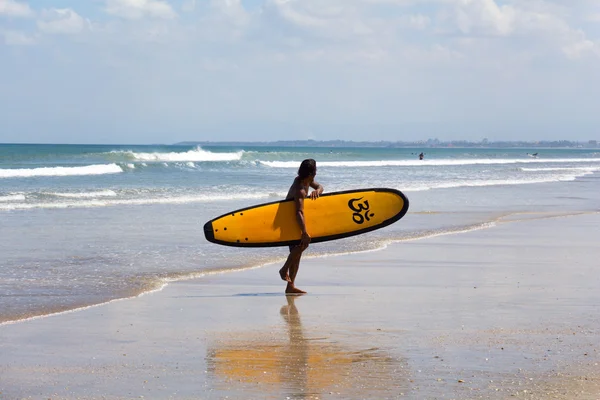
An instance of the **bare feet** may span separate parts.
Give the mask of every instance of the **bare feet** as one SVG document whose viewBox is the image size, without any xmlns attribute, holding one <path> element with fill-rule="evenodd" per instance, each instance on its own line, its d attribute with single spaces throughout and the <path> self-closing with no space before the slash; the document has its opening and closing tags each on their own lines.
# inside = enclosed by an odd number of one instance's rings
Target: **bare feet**
<svg viewBox="0 0 600 400">
<path fill-rule="evenodd" d="M 305 294 L 306 292 L 297 288 L 290 282 L 289 281 L 285 291 L 286 294 L 296 295 Z"/>
<path fill-rule="evenodd" d="M 279 270 L 279 274 L 282 280 L 289 282 L 291 282 L 288 272 L 288 269 L 284 267 Z"/>
</svg>

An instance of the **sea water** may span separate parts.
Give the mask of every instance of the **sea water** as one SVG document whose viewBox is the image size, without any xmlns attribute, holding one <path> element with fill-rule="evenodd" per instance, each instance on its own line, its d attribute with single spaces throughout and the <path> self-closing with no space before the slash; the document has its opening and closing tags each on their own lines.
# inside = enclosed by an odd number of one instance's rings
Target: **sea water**
<svg viewBox="0 0 600 400">
<path fill-rule="evenodd" d="M 410 200 L 410 209 L 402 220 L 383 229 L 346 239 L 310 245 L 304 257 L 321 257 L 354 252 L 379 250 L 391 242 L 492 227 L 501 218 L 519 218 L 524 215 L 545 217 L 568 214 L 598 212 L 600 196 L 600 150 L 592 149 L 386 148 L 229 146 L 17 145 L 0 145 L 0 324 L 8 322 L 86 307 L 159 289 L 171 281 L 262 266 L 273 269 L 273 280 L 279 279 L 276 272 L 288 253 L 285 247 L 243 249 L 216 245 L 206 241 L 202 228 L 206 221 L 232 210 L 284 198 L 302 160 L 309 157 L 317 160 L 318 171 L 316 179 L 328 192 L 361 188 L 382 187 L 402 190 Z M 426 153 L 423 161 L 417 157 L 421 151 Z"/>
</svg>

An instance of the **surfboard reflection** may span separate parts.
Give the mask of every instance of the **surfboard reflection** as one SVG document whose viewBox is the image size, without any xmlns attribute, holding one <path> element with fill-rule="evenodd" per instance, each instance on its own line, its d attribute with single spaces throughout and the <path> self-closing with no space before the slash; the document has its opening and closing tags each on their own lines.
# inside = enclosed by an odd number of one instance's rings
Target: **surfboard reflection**
<svg viewBox="0 0 600 400">
<path fill-rule="evenodd" d="M 262 392 L 261 397 L 265 394 L 284 394 L 292 398 L 313 398 L 325 393 L 345 394 L 352 398 L 362 395 L 370 397 L 379 394 L 385 397 L 390 395 L 390 390 L 397 392 L 404 390 L 401 381 L 409 381 L 405 376 L 408 371 L 402 363 L 376 348 L 358 349 L 352 350 L 338 344 L 330 342 L 331 338 L 307 338 L 296 306 L 297 296 L 286 296 L 286 303 L 280 309 L 287 333 L 287 341 L 284 335 L 268 340 L 264 338 L 273 335 L 266 333 L 256 340 L 228 340 L 209 347 L 208 356 L 209 373 L 213 373 L 219 390 Z"/>
</svg>

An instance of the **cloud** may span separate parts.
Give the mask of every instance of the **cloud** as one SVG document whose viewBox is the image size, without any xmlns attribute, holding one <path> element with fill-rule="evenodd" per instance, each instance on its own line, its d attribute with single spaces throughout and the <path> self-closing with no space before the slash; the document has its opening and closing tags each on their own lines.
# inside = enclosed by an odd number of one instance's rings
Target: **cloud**
<svg viewBox="0 0 600 400">
<path fill-rule="evenodd" d="M 9 30 L 3 32 L 0 30 L 0 35 L 4 37 L 4 41 L 6 45 L 19 46 L 28 45 L 32 45 L 36 43 L 36 38 L 19 31 Z"/>
<path fill-rule="evenodd" d="M 586 16 L 586 18 L 588 21 L 595 22 L 600 22 L 600 12 L 596 12 L 598 13 L 593 13 Z"/>
<path fill-rule="evenodd" d="M 182 5 L 182 11 L 187 12 L 193 12 L 196 8 L 196 0 L 185 0 Z"/>
<path fill-rule="evenodd" d="M 358 9 L 354 1 L 342 6 L 335 1 L 325 4 L 317 1 L 307 1 L 267 0 L 263 6 L 262 19 L 263 24 L 269 25 L 283 33 L 297 34 L 301 32 L 305 34 L 327 39 L 340 39 L 369 33 L 370 29 L 365 22 L 366 18 L 359 18 Z"/>
<path fill-rule="evenodd" d="M 461 37 L 479 39 L 479 42 L 471 42 L 475 47 L 481 42 L 499 49 L 503 46 L 514 49 L 521 49 L 528 46 L 537 55 L 552 52 L 562 54 L 568 58 L 573 59 L 581 57 L 586 54 L 598 54 L 598 46 L 588 39 L 585 32 L 571 27 L 571 12 L 548 1 L 541 0 L 531 1 L 509 1 L 501 6 L 499 0 L 446 0 L 451 6 L 443 10 L 433 24 L 439 32 Z M 485 39 L 496 39 L 493 43 Z M 462 40 L 462 46 L 469 42 Z M 588 3 L 582 2 L 580 6 Z"/>
<path fill-rule="evenodd" d="M 231 23 L 237 26 L 244 26 L 249 22 L 250 16 L 243 6 L 241 0 L 211 0 L 210 4 L 211 4 L 212 11 L 225 18 Z"/>
<path fill-rule="evenodd" d="M 580 30 L 570 32 L 569 38 L 563 46 L 562 49 L 564 53 L 568 58 L 573 59 L 579 59 L 587 54 L 591 54 L 600 55 L 600 45 L 595 43 L 587 38 L 584 32 Z"/>
<path fill-rule="evenodd" d="M 33 15 L 33 12 L 27 3 L 18 2 L 13 0 L 0 0 L 0 16 L 5 15 L 11 17 L 29 17 Z"/>
<path fill-rule="evenodd" d="M 54 9 L 50 10 L 45 10 L 42 14 L 42 19 L 38 20 L 37 25 L 40 31 L 49 34 L 76 34 L 82 32 L 85 28 L 90 26 L 90 22 L 83 18 L 74 11 L 70 9 Z"/>
<path fill-rule="evenodd" d="M 509 5 L 498 6 L 494 0 L 458 0 L 455 5 L 453 12 L 447 18 L 453 22 L 455 26 L 462 34 L 471 35 L 492 35 L 505 36 L 511 34 L 514 30 L 515 21 L 518 13 L 514 7 Z"/>
<path fill-rule="evenodd" d="M 544 121 L 557 132 L 554 122 L 589 120 L 591 129 L 599 124 L 595 109 L 600 91 L 595 76 L 600 60 L 597 26 L 586 20 L 597 9 L 593 1 L 575 0 L 578 4 L 565 6 L 563 0 L 249 0 L 101 0 L 101 9 L 80 5 L 78 0 L 47 1 L 60 9 L 35 10 L 36 1 L 30 13 L 37 18 L 37 27 L 30 21 L 0 17 L 0 40 L 13 45 L 38 44 L 26 51 L 7 51 L 0 68 L 13 73 L 0 74 L 0 86 L 9 88 L 0 94 L 0 120 L 11 122 L 17 131 L 48 131 L 47 126 L 18 115 L 20 110 L 31 110 L 34 115 L 47 115 L 57 132 L 70 131 L 69 116 L 77 115 L 85 128 L 124 127 L 122 132 L 176 132 L 199 136 L 223 133 L 231 126 L 249 137 L 270 128 L 275 136 L 290 126 L 320 128 L 323 134 L 340 123 L 354 124 L 377 137 L 372 125 L 414 123 L 415 136 L 434 128 L 440 133 L 470 131 L 477 135 L 493 126 L 496 130 L 517 128 L 530 121 Z M 31 99 L 46 99 L 52 93 L 57 101 L 31 104 Z M 42 56 L 46 63 L 42 72 L 38 66 Z M 390 128 L 390 138 L 400 132 Z M 63 37 L 43 37 L 63 33 Z M 141 141 L 152 140 L 140 134 Z M 512 121 L 500 127 L 502 120 Z"/>
<path fill-rule="evenodd" d="M 159 0 L 106 0 L 106 12 L 127 19 L 141 19 L 145 17 L 168 19 L 174 19 L 177 15 L 168 2 Z"/>
<path fill-rule="evenodd" d="M 407 25 L 412 28 L 421 30 L 426 29 L 431 23 L 431 19 L 428 17 L 423 15 L 417 14 L 419 15 L 412 15 L 408 16 L 407 21 Z"/>
</svg>

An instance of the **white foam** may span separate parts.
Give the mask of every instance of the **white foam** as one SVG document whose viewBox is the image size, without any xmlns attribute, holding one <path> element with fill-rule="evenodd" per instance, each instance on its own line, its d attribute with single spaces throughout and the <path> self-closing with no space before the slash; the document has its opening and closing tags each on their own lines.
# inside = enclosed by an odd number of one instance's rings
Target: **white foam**
<svg viewBox="0 0 600 400">
<path fill-rule="evenodd" d="M 265 199 L 273 196 L 272 193 L 236 193 L 232 194 L 212 195 L 180 196 L 156 198 L 130 199 L 95 199 L 75 201 L 27 203 L 22 203 L 0 204 L 0 210 L 21 210 L 42 208 L 47 209 L 82 208 L 117 206 L 123 205 L 128 206 L 162 204 L 182 204 L 202 202 L 211 202 L 254 199 Z M 284 194 L 278 198 L 283 199 Z"/>
<path fill-rule="evenodd" d="M 542 172 L 565 171 L 580 171 L 592 173 L 593 172 L 600 171 L 600 167 L 561 167 L 539 168 L 527 168 L 523 167 L 519 170 L 526 172 Z"/>
<path fill-rule="evenodd" d="M 70 176 L 93 175 L 97 175 L 121 173 L 124 171 L 116 164 L 101 164 L 99 165 L 92 165 L 76 167 L 47 167 L 28 169 L 0 169 L 0 178 L 14 178 L 47 176 Z"/>
<path fill-rule="evenodd" d="M 0 202 L 18 201 L 22 201 L 25 200 L 25 196 L 22 194 L 12 194 L 10 195 L 0 196 Z"/>
<path fill-rule="evenodd" d="M 243 151 L 224 153 L 217 153 L 204 150 L 199 147 L 186 152 L 176 152 L 162 153 L 158 152 L 150 153 L 139 153 L 131 151 L 113 151 L 112 154 L 123 154 L 136 160 L 145 161 L 179 162 L 191 162 L 214 161 L 236 161 L 241 159 L 244 152 Z"/>
<path fill-rule="evenodd" d="M 600 158 L 596 159 L 449 159 L 415 160 L 390 160 L 368 161 L 321 161 L 317 163 L 319 167 L 364 167 L 409 166 L 450 166 L 473 165 L 497 165 L 510 164 L 533 163 L 600 163 Z M 300 161 L 257 161 L 263 165 L 275 168 L 298 168 Z"/>
<path fill-rule="evenodd" d="M 49 193 L 47 194 L 59 197 L 74 198 L 84 198 L 107 197 L 114 197 L 118 195 L 112 190 L 103 190 L 101 191 L 88 192 L 68 193 Z"/>
<path fill-rule="evenodd" d="M 434 182 L 427 184 L 421 184 L 409 185 L 402 188 L 402 190 L 407 192 L 416 191 L 423 191 L 437 189 L 444 189 L 464 187 L 482 187 L 491 186 L 514 185 L 519 185 L 556 182 L 565 181 L 574 181 L 579 176 L 587 175 L 585 173 L 578 175 L 556 175 L 533 179 L 516 179 L 494 180 L 470 180 L 446 182 Z"/>
</svg>

